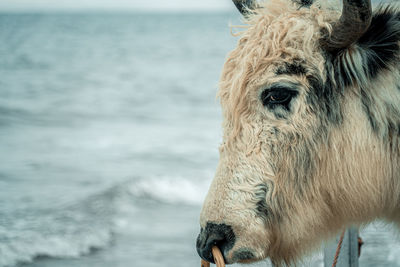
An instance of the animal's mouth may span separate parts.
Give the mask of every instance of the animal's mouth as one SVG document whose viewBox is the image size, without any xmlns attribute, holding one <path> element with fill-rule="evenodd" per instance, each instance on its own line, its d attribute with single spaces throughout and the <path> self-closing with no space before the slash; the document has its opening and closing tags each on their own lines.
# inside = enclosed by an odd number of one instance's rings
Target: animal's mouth
<svg viewBox="0 0 400 267">
<path fill-rule="evenodd" d="M 259 260 L 256 256 L 251 249 L 245 248 L 243 248 L 233 252 L 232 260 L 233 262 L 246 263 L 251 263 L 255 262 Z"/>
</svg>

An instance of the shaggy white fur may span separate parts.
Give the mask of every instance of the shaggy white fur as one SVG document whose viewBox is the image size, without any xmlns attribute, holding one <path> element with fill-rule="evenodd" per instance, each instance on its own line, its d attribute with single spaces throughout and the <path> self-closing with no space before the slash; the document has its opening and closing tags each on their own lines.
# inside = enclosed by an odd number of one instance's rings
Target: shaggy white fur
<svg viewBox="0 0 400 267">
<path fill-rule="evenodd" d="M 200 223 L 203 228 L 210 222 L 217 224 L 222 223 L 231 226 L 236 237 L 235 245 L 228 251 L 224 251 L 227 263 L 242 261 L 239 251 L 250 251 L 254 257 L 244 262 L 261 260 L 268 257 L 277 265 L 291 264 L 348 225 L 353 224 L 364 224 L 378 218 L 400 223 L 400 80 L 398 60 L 398 50 L 400 35 L 400 13 L 394 8 L 386 10 L 382 8 L 374 13 L 378 22 L 380 13 L 395 17 L 385 24 L 387 41 L 377 40 L 371 35 L 333 55 L 325 52 L 320 43 L 321 38 L 330 32 L 332 23 L 338 19 L 341 13 L 315 3 L 310 7 L 302 7 L 290 0 L 271 0 L 263 4 L 248 17 L 246 29 L 241 34 L 237 47 L 228 56 L 221 77 L 219 94 L 224 116 L 223 128 L 224 132 L 223 143 L 220 148 L 220 159 L 217 171 L 202 210 Z M 266 105 L 261 98 L 265 90 L 287 90 L 289 86 L 295 93 L 285 107 L 281 105 Z M 386 46 L 390 46 L 390 51 L 380 51 Z M 391 58 L 386 59 L 386 53 L 392 52 Z"/>
</svg>

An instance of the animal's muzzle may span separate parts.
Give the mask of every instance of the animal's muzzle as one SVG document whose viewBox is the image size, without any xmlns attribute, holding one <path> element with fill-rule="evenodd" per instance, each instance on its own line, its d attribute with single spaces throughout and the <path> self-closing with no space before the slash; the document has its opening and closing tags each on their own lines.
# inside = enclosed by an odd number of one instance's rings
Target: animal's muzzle
<svg viewBox="0 0 400 267">
<path fill-rule="evenodd" d="M 200 257 L 205 260 L 214 264 L 214 260 L 212 254 L 212 247 L 217 246 L 221 251 L 224 256 L 224 259 L 226 263 L 225 254 L 234 246 L 235 240 L 235 235 L 231 227 L 225 224 L 207 223 L 206 227 L 201 229 L 200 233 L 197 239 L 197 251 Z"/>
</svg>

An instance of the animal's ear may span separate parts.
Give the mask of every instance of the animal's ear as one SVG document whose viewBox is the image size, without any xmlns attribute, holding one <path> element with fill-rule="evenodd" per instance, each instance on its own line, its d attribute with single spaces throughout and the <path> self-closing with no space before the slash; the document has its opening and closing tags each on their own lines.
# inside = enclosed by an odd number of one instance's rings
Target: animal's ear
<svg viewBox="0 0 400 267">
<path fill-rule="evenodd" d="M 337 74 L 341 78 L 344 86 L 357 82 L 361 85 L 366 82 L 375 77 L 384 70 L 390 69 L 394 64 L 398 64 L 400 57 L 399 48 L 400 50 L 400 9 L 388 6 L 387 7 L 380 6 L 372 15 L 371 21 L 366 29 L 360 37 L 347 47 L 337 50 L 332 50 L 336 70 L 341 72 Z"/>
<path fill-rule="evenodd" d="M 257 4 L 257 0 L 232 0 L 236 7 L 242 15 L 246 17 L 247 16 L 251 13 L 251 11 L 258 8 L 260 6 Z M 301 7 L 308 7 L 312 5 L 314 1 L 315 0 L 291 0 L 296 3 Z"/>
<path fill-rule="evenodd" d="M 248 16 L 251 11 L 252 10 L 256 9 L 258 5 L 256 0 L 232 0 L 236 7 L 243 16 Z"/>
</svg>

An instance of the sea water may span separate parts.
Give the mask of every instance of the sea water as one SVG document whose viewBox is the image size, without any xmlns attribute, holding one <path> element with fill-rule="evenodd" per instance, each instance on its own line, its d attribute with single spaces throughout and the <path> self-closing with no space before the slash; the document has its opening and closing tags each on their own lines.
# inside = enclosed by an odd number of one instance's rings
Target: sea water
<svg viewBox="0 0 400 267">
<path fill-rule="evenodd" d="M 237 24 L 237 13 L 191 14 L 110 14 L 0 14 L 0 266 L 50 267 L 89 266 L 104 267 L 200 266 L 195 246 L 200 208 L 218 162 L 218 146 L 221 141 L 221 114 L 218 102 L 215 98 L 220 73 L 226 53 L 233 48 L 237 40 L 230 34 L 229 23 Z M 395 239 L 392 228 L 377 225 L 361 232 L 365 242 L 360 266 L 400 266 L 400 244 Z M 304 266 L 321 266 L 322 258 L 318 253 Z M 256 266 L 271 266 L 267 261 Z"/>
</svg>

